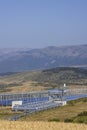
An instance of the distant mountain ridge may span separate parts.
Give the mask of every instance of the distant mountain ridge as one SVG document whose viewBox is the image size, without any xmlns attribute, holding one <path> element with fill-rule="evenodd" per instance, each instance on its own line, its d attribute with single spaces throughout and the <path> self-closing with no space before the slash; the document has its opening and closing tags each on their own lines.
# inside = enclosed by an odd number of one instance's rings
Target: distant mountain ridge
<svg viewBox="0 0 87 130">
<path fill-rule="evenodd" d="M 37 49 L 30 49 L 26 48 L 22 49 L 9 49 L 11 48 L 5 49 L 0 49 L 0 73 L 4 72 L 16 72 L 28 70 L 49 69 L 48 68 L 60 67 L 75 66 L 80 66 L 87 67 L 87 45 L 78 45 L 76 46 L 60 46 L 58 47 L 54 46 L 50 46 L 45 48 Z"/>
</svg>

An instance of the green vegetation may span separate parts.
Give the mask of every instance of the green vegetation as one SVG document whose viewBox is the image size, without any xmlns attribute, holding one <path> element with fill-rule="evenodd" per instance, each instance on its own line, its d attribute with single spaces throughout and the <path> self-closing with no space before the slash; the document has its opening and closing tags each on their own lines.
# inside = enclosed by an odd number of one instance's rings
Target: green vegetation
<svg viewBox="0 0 87 130">
<path fill-rule="evenodd" d="M 75 117 L 76 118 L 72 121 L 75 123 L 83 123 L 87 124 L 87 116 L 82 116 L 78 117 L 79 116 Z"/>
<path fill-rule="evenodd" d="M 63 121 L 69 123 L 69 122 L 76 123 L 83 123 L 87 124 L 87 111 L 84 111 L 80 113 L 76 116 L 70 119 L 68 118 Z"/>
</svg>

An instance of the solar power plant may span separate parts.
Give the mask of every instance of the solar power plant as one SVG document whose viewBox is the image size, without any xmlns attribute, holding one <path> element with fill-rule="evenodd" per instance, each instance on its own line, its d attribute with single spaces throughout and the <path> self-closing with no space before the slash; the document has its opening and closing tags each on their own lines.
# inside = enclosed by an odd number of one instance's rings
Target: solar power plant
<svg viewBox="0 0 87 130">
<path fill-rule="evenodd" d="M 76 89 L 70 90 L 72 89 L 65 90 L 67 89 L 63 89 L 57 90 L 59 89 L 53 89 L 55 90 L 51 90 L 39 92 L 34 92 L 24 93 L 8 94 L 0 94 L 0 105 L 6 106 L 11 105 L 12 105 L 12 102 L 15 101 L 22 101 L 22 104 L 20 105 L 16 104 L 12 109 L 17 111 L 18 110 L 28 111 L 32 113 L 32 112 L 37 111 L 38 111 L 51 108 L 56 107 L 64 105 L 62 104 L 68 101 L 77 99 L 85 97 L 87 97 L 87 89 Z"/>
</svg>

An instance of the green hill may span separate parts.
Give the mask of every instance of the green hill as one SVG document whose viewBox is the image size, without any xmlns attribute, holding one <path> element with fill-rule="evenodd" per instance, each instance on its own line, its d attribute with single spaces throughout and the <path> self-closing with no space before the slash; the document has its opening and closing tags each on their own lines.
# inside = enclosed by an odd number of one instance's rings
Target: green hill
<svg viewBox="0 0 87 130">
<path fill-rule="evenodd" d="M 67 85 L 68 86 L 76 86 L 74 87 L 78 86 L 82 87 L 83 86 L 87 86 L 87 69 L 78 68 L 68 67 L 58 67 L 56 68 L 50 69 L 39 71 L 27 71 L 19 73 L 15 73 L 7 76 L 8 75 L 4 76 L 1 76 L 0 79 L 0 91 L 3 92 L 8 92 L 8 91 L 10 92 L 15 90 L 20 91 L 24 91 L 25 88 L 25 91 L 29 91 L 46 90 L 51 88 L 55 88 L 62 87 L 65 82 Z"/>
</svg>

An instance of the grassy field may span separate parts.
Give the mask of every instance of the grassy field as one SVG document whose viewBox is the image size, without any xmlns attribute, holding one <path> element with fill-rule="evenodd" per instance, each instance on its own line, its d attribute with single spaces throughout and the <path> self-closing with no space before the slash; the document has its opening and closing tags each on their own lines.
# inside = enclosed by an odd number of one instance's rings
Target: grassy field
<svg viewBox="0 0 87 130">
<path fill-rule="evenodd" d="M 46 110 L 39 112 L 33 114 L 22 118 L 19 120 L 25 121 L 23 120 L 30 121 L 56 121 L 60 122 L 59 121 L 63 122 L 67 119 L 73 119 L 74 117 L 74 121 L 76 119 L 78 114 L 84 111 L 87 111 L 87 98 L 85 99 L 80 99 L 76 101 L 72 101 L 70 102 L 65 106 L 57 108 Z M 86 119 L 84 120 L 87 120 L 87 115 L 85 117 Z"/>
<path fill-rule="evenodd" d="M 66 123 L 68 124 L 64 123 L 49 122 L 27 122 L 23 121 L 25 122 L 15 121 L 17 122 L 13 121 L 0 121 L 0 129 L 3 130 L 87 130 L 87 125 L 83 124 L 74 124 L 68 123 L 70 124 Z"/>
</svg>

